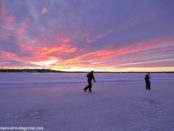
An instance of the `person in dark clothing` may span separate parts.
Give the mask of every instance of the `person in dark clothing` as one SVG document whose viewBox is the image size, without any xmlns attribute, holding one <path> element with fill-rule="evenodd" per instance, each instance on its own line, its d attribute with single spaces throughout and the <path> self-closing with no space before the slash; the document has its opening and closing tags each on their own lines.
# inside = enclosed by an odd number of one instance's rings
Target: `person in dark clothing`
<svg viewBox="0 0 174 131">
<path fill-rule="evenodd" d="M 88 81 L 88 85 L 83 89 L 86 93 L 87 89 L 89 89 L 89 92 L 92 92 L 92 79 L 95 83 L 96 82 L 93 74 L 93 71 L 91 71 L 91 72 L 87 74 Z"/>
<path fill-rule="evenodd" d="M 151 90 L 150 75 L 150 73 L 147 73 L 145 76 L 146 89 L 147 90 Z"/>
</svg>

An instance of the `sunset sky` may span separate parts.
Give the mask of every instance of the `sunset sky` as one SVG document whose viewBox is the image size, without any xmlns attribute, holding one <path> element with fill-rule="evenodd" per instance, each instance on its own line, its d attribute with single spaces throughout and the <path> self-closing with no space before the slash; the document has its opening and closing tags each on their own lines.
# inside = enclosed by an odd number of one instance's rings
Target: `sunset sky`
<svg viewBox="0 0 174 131">
<path fill-rule="evenodd" d="M 174 0 L 0 0 L 0 68 L 45 68 L 70 71 L 87 71 L 91 70 L 98 71 L 174 71 Z"/>
</svg>

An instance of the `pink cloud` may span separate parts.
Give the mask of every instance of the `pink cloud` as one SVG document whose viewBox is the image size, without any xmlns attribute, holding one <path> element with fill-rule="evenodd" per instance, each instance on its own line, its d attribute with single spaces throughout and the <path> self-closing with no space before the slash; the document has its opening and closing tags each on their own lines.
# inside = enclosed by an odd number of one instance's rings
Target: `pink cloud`
<svg viewBox="0 0 174 131">
<path fill-rule="evenodd" d="M 88 35 L 86 36 L 87 38 L 86 37 L 87 43 L 92 43 L 96 41 L 105 37 L 110 34 L 115 30 L 112 29 L 110 29 L 105 31 L 101 33 L 100 33 L 93 37 L 92 37 Z"/>
<path fill-rule="evenodd" d="M 35 63 L 39 65 L 49 65 L 50 68 L 63 69 L 87 69 L 106 70 L 113 70 L 118 68 L 118 69 L 130 67 L 136 67 L 134 68 L 142 67 L 143 64 L 146 69 L 146 67 L 150 67 L 147 62 L 130 62 L 132 61 L 130 60 L 135 58 L 136 54 L 140 57 L 143 57 L 143 55 L 141 56 L 141 51 L 148 51 L 152 49 L 156 50 L 157 48 L 158 52 L 160 49 L 167 48 L 171 46 L 174 46 L 173 41 L 174 40 L 158 40 L 154 41 L 146 42 L 142 43 L 138 43 L 128 47 L 124 47 L 119 49 L 108 49 L 100 50 L 79 55 L 73 58 L 69 57 L 69 59 L 62 59 L 61 55 L 66 54 L 70 54 L 78 51 L 78 48 L 72 47 L 69 45 L 64 43 L 64 44 L 58 46 L 46 47 L 47 46 L 42 47 L 40 46 L 36 48 L 33 48 L 33 47 L 23 43 L 20 44 L 22 49 L 26 51 L 30 52 L 34 55 L 30 57 L 20 57 L 17 55 L 13 53 L 9 52 L 3 52 L 2 51 L 1 56 L 7 60 L 14 60 L 16 61 L 30 64 L 31 63 Z M 156 65 L 159 65 L 155 63 L 160 63 L 161 65 L 165 65 L 162 60 L 154 60 L 150 62 Z M 50 62 L 53 62 L 54 60 L 54 65 L 51 65 Z M 120 58 L 124 60 L 116 60 Z M 129 55 L 132 54 L 134 55 Z"/>
<path fill-rule="evenodd" d="M 1 2 L 0 5 L 1 3 L 0 9 L 1 7 L 0 12 L 0 16 L 2 20 L 2 24 L 4 25 L 1 25 L 4 29 L 9 30 L 13 30 L 15 27 L 15 17 L 11 15 L 11 14 L 7 8 L 5 4 L 6 3 Z"/>
<path fill-rule="evenodd" d="M 124 67 L 124 63 L 125 65 L 127 63 L 131 65 L 142 64 L 140 63 L 132 62 L 128 62 L 132 60 L 128 57 L 130 54 L 134 54 L 134 58 L 137 54 L 140 58 L 141 56 L 141 51 L 156 50 L 157 48 L 158 52 L 160 49 L 167 48 L 171 46 L 174 46 L 173 41 L 174 40 L 156 40 L 147 42 L 139 43 L 135 43 L 129 46 L 124 47 L 119 49 L 107 49 L 90 52 L 68 59 L 58 63 L 57 68 L 60 68 L 59 65 L 61 65 L 61 68 L 66 68 L 74 67 L 87 68 L 94 67 L 97 69 L 102 68 L 100 67 L 106 68 L 106 67 L 115 69 L 117 66 L 122 67 Z M 155 62 L 160 62 L 158 61 L 152 61 Z M 119 60 L 121 58 L 124 60 Z M 133 56 L 132 59 L 133 60 L 134 60 Z M 56 68 L 56 67 L 57 66 L 53 67 Z"/>
<path fill-rule="evenodd" d="M 1 57 L 5 60 L 11 60 L 21 62 L 25 62 L 23 60 L 14 53 L 6 51 L 1 51 Z"/>
<path fill-rule="evenodd" d="M 26 19 L 22 21 L 17 29 L 16 28 L 16 33 L 17 37 L 21 37 L 25 35 L 26 33 L 27 27 L 28 29 L 28 24 L 29 24 L 27 19 Z"/>
<path fill-rule="evenodd" d="M 66 42 L 64 43 L 52 44 L 42 43 L 41 42 L 41 41 L 36 38 L 38 37 L 34 37 L 33 41 L 37 43 L 36 46 L 34 46 L 30 43 L 29 43 L 24 39 L 20 39 L 20 37 L 24 38 L 26 35 L 25 31 L 26 27 L 26 25 L 24 29 L 23 26 L 18 30 L 19 32 L 17 34 L 17 38 L 19 38 L 16 43 L 17 43 L 20 48 L 21 53 L 29 53 L 33 55 L 29 57 L 20 57 L 20 58 L 29 63 L 32 62 L 37 62 L 53 60 L 60 60 L 62 56 L 69 54 L 75 53 L 78 49 L 77 47 L 72 47 L 70 43 L 68 43 L 67 39 L 63 40 L 62 41 Z M 23 25 L 22 23 L 21 25 Z M 56 41 L 54 42 L 56 43 Z"/>
<path fill-rule="evenodd" d="M 41 9 L 41 14 L 46 14 L 48 11 L 49 10 L 45 7 L 44 7 L 42 8 Z"/>
</svg>

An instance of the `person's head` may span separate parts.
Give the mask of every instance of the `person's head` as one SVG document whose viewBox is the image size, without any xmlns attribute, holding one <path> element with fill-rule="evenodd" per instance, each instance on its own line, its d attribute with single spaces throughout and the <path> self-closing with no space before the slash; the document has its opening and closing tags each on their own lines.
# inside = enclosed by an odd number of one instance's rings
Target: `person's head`
<svg viewBox="0 0 174 131">
<path fill-rule="evenodd" d="M 90 72 L 93 73 L 93 70 Z"/>
</svg>

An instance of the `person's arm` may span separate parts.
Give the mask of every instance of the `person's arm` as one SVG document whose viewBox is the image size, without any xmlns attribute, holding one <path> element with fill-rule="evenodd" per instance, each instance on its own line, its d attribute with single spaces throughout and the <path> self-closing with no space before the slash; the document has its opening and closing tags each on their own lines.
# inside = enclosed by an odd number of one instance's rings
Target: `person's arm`
<svg viewBox="0 0 174 131">
<path fill-rule="evenodd" d="M 148 79 L 149 77 L 149 82 L 151 80 L 151 76 L 149 74 Z"/>
</svg>

